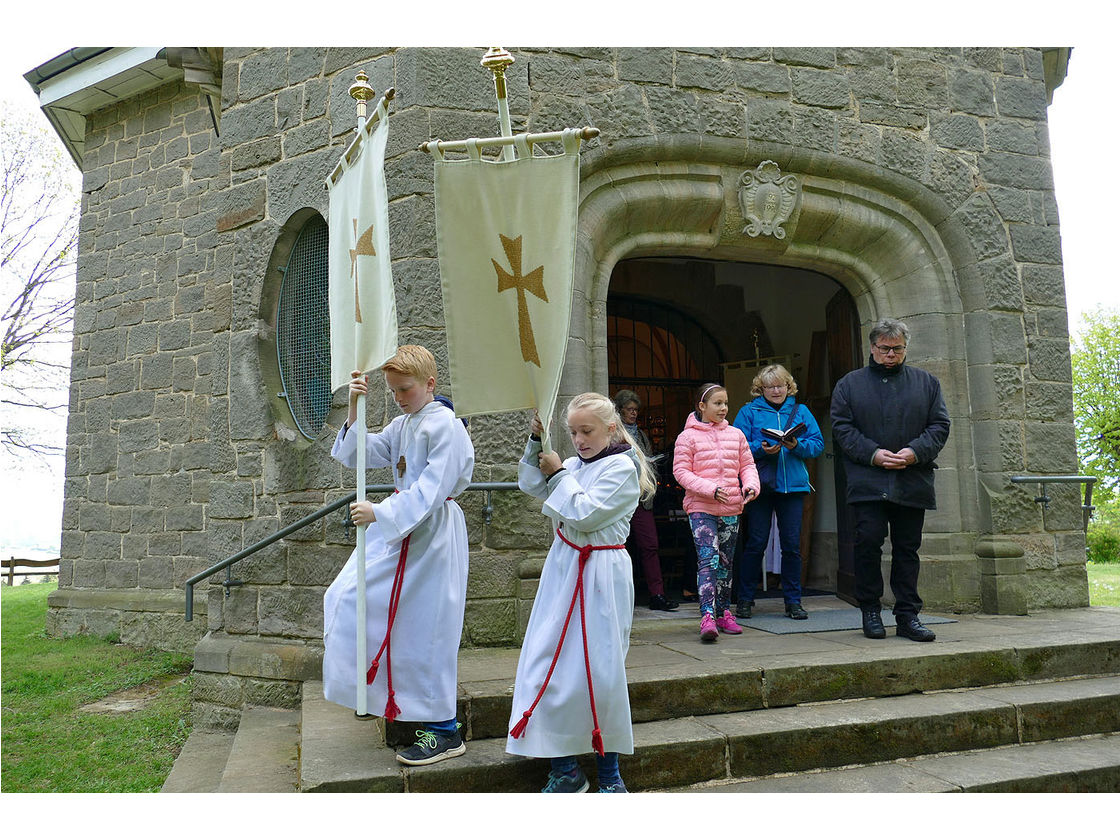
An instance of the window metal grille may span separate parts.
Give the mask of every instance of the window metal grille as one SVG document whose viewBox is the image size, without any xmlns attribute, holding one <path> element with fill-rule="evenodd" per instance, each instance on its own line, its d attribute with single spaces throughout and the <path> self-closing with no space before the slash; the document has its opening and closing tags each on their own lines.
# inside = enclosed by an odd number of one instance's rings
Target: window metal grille
<svg viewBox="0 0 1120 840">
<path fill-rule="evenodd" d="M 283 273 L 277 315 L 277 350 L 284 395 L 301 434 L 313 440 L 324 425 L 331 402 L 330 379 L 330 339 L 328 289 L 328 226 L 321 216 L 315 215 L 301 228 Z"/>
</svg>

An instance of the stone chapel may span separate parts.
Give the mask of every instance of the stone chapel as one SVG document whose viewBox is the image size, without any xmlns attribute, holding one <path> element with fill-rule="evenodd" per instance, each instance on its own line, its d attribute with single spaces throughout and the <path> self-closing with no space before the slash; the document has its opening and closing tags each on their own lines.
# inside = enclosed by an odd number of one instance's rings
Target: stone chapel
<svg viewBox="0 0 1120 840">
<path fill-rule="evenodd" d="M 560 403 L 583 391 L 635 390 L 644 401 L 639 421 L 664 459 L 657 505 L 663 568 L 671 589 L 687 588 L 695 563 L 671 472 L 671 449 L 699 382 L 725 381 L 734 413 L 748 399 L 752 373 L 774 360 L 788 367 L 826 435 L 803 545 L 808 588 L 851 596 L 850 526 L 838 492 L 828 421 L 831 386 L 847 371 L 867 363 L 867 327 L 880 317 L 902 318 L 914 332 L 907 361 L 939 376 L 953 423 L 937 472 L 938 509 L 926 518 L 921 584 L 927 610 L 1013 613 L 1088 603 L 1081 500 L 1076 486 L 1050 484 L 1045 508 L 1016 476 L 1072 475 L 1077 469 L 1060 231 L 1049 152 L 1047 105 L 1066 72 L 1068 48 L 606 48 L 508 48 L 516 60 L 506 73 L 513 132 L 595 126 L 601 135 L 583 144 L 573 312 Z M 193 621 L 184 621 L 186 580 L 353 491 L 355 476 L 328 456 L 345 414 L 345 392 L 329 393 L 326 306 L 328 192 L 323 185 L 355 130 L 355 102 L 347 92 L 361 70 L 378 93 L 393 86 L 386 168 L 400 341 L 429 346 L 440 361 L 440 391 L 451 397 L 435 236 L 432 161 L 421 142 L 498 135 L 493 78 L 479 63 L 486 48 L 165 48 L 75 48 L 25 74 L 83 176 L 60 581 L 48 604 L 50 633 L 118 633 L 122 641 L 194 652 L 196 706 L 220 723 L 247 702 L 281 706 L 298 696 L 299 680 L 319 678 L 323 592 L 348 557 L 354 538 L 337 511 L 237 563 L 194 589 Z M 515 490 L 463 494 L 472 546 L 464 646 L 517 645 L 551 536 L 537 506 Z M 471 418 L 476 483 L 515 481 L 528 413 Z M 374 387 L 366 421 L 374 431 L 394 416 L 396 406 Z"/>
</svg>

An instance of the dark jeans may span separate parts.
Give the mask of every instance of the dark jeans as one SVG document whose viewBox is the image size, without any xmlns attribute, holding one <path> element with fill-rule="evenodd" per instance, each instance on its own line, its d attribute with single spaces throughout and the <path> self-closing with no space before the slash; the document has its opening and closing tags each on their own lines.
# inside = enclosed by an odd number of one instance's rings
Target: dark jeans
<svg viewBox="0 0 1120 840">
<path fill-rule="evenodd" d="M 631 529 L 628 544 L 633 547 L 630 553 L 640 561 L 650 597 L 664 595 L 664 586 L 660 564 L 659 547 L 656 525 L 652 510 L 647 510 L 639 504 L 631 520 Z"/>
<path fill-rule="evenodd" d="M 919 558 L 918 551 L 921 544 L 925 510 L 896 504 L 891 502 L 863 502 L 850 505 L 854 519 L 854 546 L 855 596 L 862 609 L 879 609 L 883 588 L 881 565 L 883 543 L 889 532 L 892 546 L 890 585 L 895 598 L 894 615 L 916 616 L 924 604 L 918 594 Z"/>
<path fill-rule="evenodd" d="M 777 514 L 777 522 L 781 552 L 781 584 L 785 603 L 799 603 L 801 599 L 801 564 L 800 543 L 803 507 L 805 493 L 785 493 L 764 491 L 757 499 L 746 506 L 745 513 L 747 533 L 739 574 L 739 600 L 753 603 L 757 585 L 761 578 L 763 557 L 770 538 L 773 514 Z"/>
</svg>

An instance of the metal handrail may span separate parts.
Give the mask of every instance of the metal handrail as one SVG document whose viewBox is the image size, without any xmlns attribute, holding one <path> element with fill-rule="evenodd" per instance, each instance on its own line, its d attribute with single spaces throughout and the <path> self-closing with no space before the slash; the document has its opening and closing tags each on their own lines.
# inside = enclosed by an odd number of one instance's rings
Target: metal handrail
<svg viewBox="0 0 1120 840">
<path fill-rule="evenodd" d="M 355 501 L 357 493 L 354 492 L 323 507 L 188 579 L 185 583 L 185 621 L 193 621 L 193 602 L 194 586 L 214 574 L 223 570 L 227 571 L 226 579 L 222 584 L 226 590 L 226 597 L 229 597 L 231 587 L 242 585 L 242 581 L 232 580 L 230 570 L 233 564 L 278 541 L 304 527 Z M 472 482 L 464 490 L 486 491 L 486 502 L 483 510 L 485 524 L 491 524 L 493 510 L 491 493 L 496 490 L 518 490 L 518 482 Z M 396 489 L 393 484 L 367 485 L 367 493 L 390 493 Z"/>
<path fill-rule="evenodd" d="M 1092 490 L 1097 478 L 1092 476 L 1068 475 L 1059 475 L 1057 476 L 1014 476 L 1009 479 L 1013 483 L 1022 483 L 1037 482 L 1039 486 L 1039 495 L 1035 497 L 1034 501 L 1041 504 L 1044 511 L 1048 509 L 1048 505 L 1051 500 L 1046 493 L 1046 483 L 1077 484 L 1085 483 L 1086 487 L 1084 500 L 1082 505 L 1083 519 L 1083 527 L 1087 530 L 1090 519 L 1095 508 L 1092 504 Z"/>
</svg>

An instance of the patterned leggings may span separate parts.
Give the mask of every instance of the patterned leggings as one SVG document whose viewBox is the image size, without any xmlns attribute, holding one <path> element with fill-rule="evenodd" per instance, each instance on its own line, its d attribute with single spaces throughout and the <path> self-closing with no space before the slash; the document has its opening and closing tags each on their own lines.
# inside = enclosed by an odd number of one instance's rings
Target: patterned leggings
<svg viewBox="0 0 1120 840">
<path fill-rule="evenodd" d="M 689 521 L 698 557 L 698 593 L 702 613 L 719 618 L 730 605 L 732 563 L 738 528 L 739 516 L 719 516 L 702 512 L 689 514 Z"/>
</svg>

